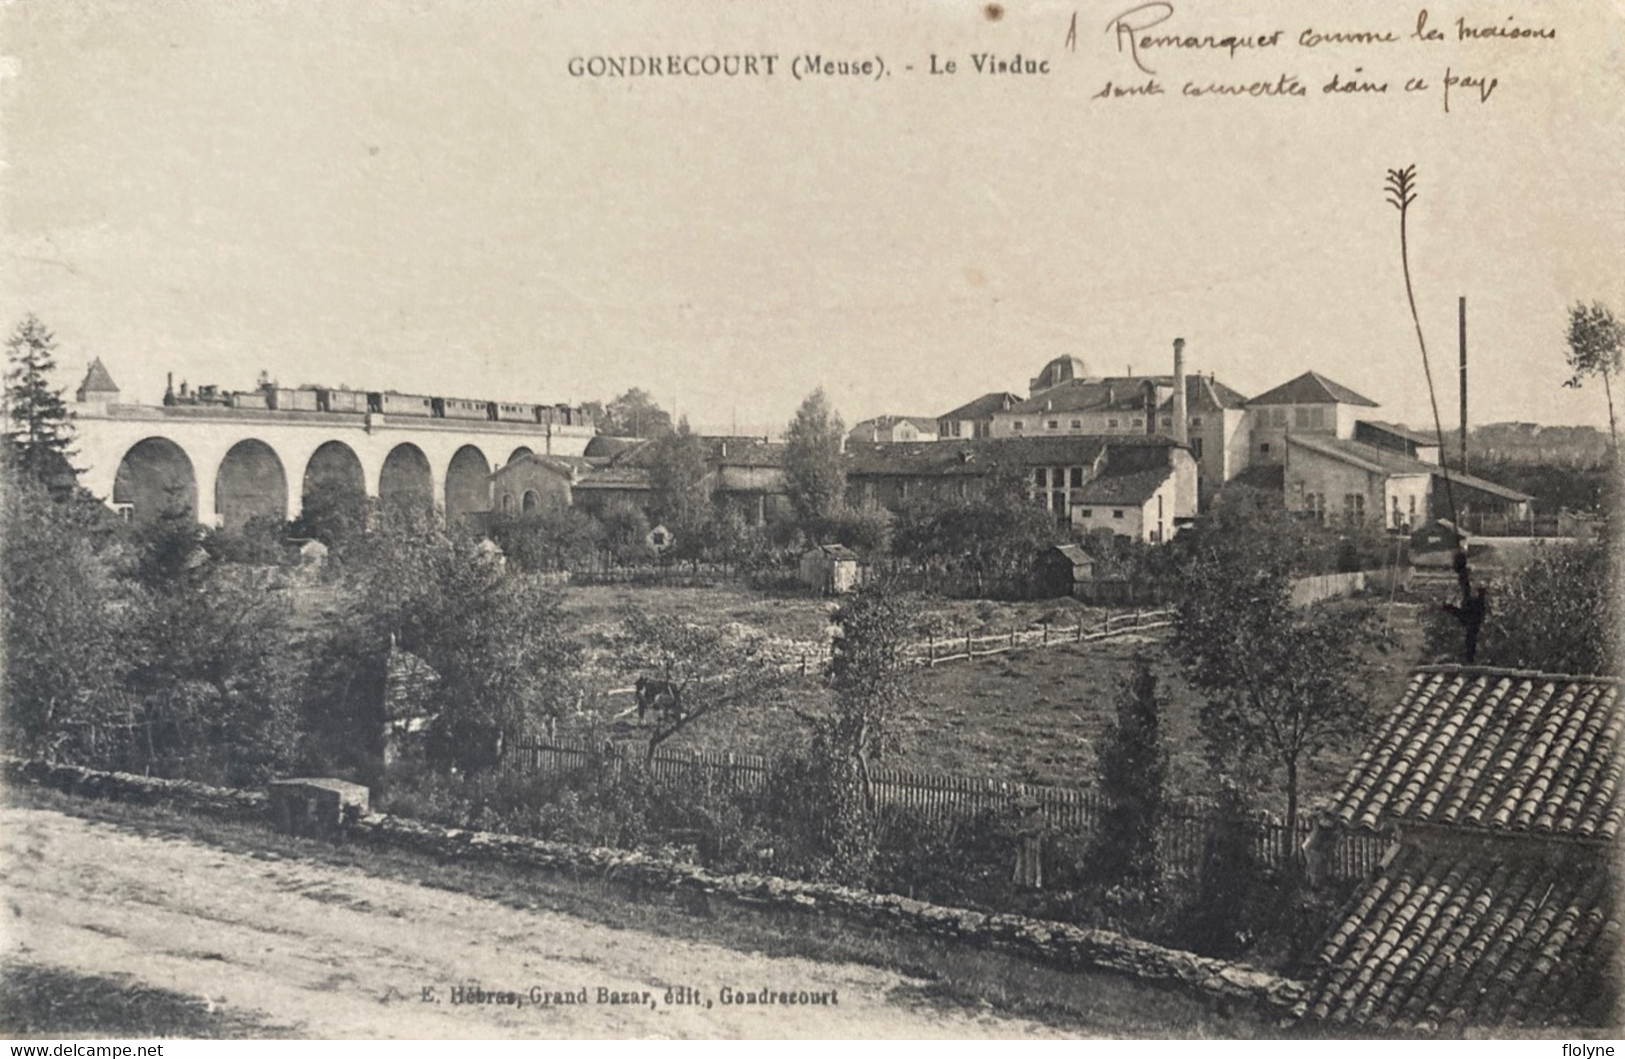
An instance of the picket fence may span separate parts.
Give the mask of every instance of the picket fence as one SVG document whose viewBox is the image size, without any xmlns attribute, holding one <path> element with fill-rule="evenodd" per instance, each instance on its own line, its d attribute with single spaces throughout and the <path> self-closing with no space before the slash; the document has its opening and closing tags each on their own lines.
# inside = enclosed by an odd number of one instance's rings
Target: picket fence
<svg viewBox="0 0 1625 1059">
<path fill-rule="evenodd" d="M 1148 632 L 1170 627 L 1175 615 L 1171 609 L 1106 615 L 1098 624 L 1090 625 L 1081 619 L 1073 626 L 1046 624 L 994 634 L 936 637 L 906 645 L 902 650 L 906 663 L 931 666 L 992 656 L 1013 651 L 1101 641 L 1140 632 Z M 787 663 L 781 667 L 788 671 L 798 671 L 802 675 L 816 675 L 830 658 L 830 647 L 826 646 L 802 650 L 798 661 Z"/>
<path fill-rule="evenodd" d="M 1087 839 L 1097 831 L 1104 812 L 1103 798 L 1094 790 L 1052 787 L 1009 781 L 877 766 L 870 773 L 879 804 L 906 808 L 935 823 L 969 819 L 986 812 L 1041 821 L 1055 832 Z M 769 771 L 769 760 L 758 755 L 668 748 L 657 750 L 650 771 L 665 782 L 715 790 L 750 791 L 762 789 Z M 595 751 L 586 741 L 560 737 L 549 740 L 512 742 L 504 752 L 503 768 L 520 773 L 563 774 L 597 763 L 614 770 L 628 767 L 638 748 L 616 743 Z M 1175 803 L 1164 822 L 1162 853 L 1172 871 L 1193 878 L 1199 876 L 1213 822 L 1210 812 L 1200 803 Z M 1324 872 L 1332 879 L 1352 879 L 1366 876 L 1380 859 L 1388 843 L 1377 835 L 1341 835 L 1329 853 Z M 1294 828 L 1272 819 L 1259 820 L 1254 838 L 1255 852 L 1265 864 L 1279 866 L 1309 838 L 1314 822 L 1301 814 Z"/>
</svg>

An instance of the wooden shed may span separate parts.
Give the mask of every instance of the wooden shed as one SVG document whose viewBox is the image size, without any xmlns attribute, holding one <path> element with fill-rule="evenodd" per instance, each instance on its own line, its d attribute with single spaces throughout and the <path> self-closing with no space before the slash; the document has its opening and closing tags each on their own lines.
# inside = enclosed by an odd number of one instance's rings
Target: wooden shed
<svg viewBox="0 0 1625 1059">
<path fill-rule="evenodd" d="M 1035 559 L 1032 570 L 1032 585 L 1035 598 L 1049 598 L 1072 596 L 1078 584 L 1091 580 L 1093 573 L 1093 560 L 1078 544 L 1063 544 L 1045 548 Z"/>
<path fill-rule="evenodd" d="M 800 576 L 803 583 L 825 594 L 842 594 L 855 588 L 862 582 L 862 570 L 860 557 L 848 547 L 837 544 L 815 545 L 802 555 L 800 563 Z"/>
</svg>

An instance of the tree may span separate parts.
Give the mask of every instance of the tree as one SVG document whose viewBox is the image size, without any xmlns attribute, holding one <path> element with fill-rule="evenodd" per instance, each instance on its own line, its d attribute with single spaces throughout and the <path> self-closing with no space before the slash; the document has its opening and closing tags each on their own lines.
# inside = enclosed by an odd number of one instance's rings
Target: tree
<svg viewBox="0 0 1625 1059">
<path fill-rule="evenodd" d="M 1611 394 L 1611 379 L 1625 368 L 1625 326 L 1618 321 L 1610 308 L 1599 301 L 1588 305 L 1577 303 L 1570 308 L 1567 336 L 1568 347 L 1566 359 L 1572 373 L 1565 386 L 1579 388 L 1586 377 L 1600 377 L 1603 381 L 1609 412 L 1610 434 L 1617 457 L 1618 442 L 1615 414 Z"/>
<path fill-rule="evenodd" d="M 787 495 L 805 527 L 816 527 L 838 511 L 843 502 L 845 489 L 845 472 L 842 460 L 842 446 L 845 430 L 844 423 L 830 405 L 823 389 L 818 388 L 804 400 L 787 430 L 784 469 Z"/>
<path fill-rule="evenodd" d="M 895 746 L 894 718 L 916 696 L 905 653 L 910 614 L 902 600 L 883 584 L 870 582 L 842 603 L 831 619 L 837 628 L 825 676 L 832 695 L 832 709 L 824 715 L 800 714 L 812 729 L 810 752 L 805 760 L 789 764 L 789 774 L 798 780 L 799 812 L 791 812 L 790 827 L 804 857 L 840 881 L 856 885 L 866 884 L 878 849 L 879 819 L 871 767 Z"/>
<path fill-rule="evenodd" d="M 431 697 L 435 711 L 428 751 L 433 762 L 469 773 L 495 767 L 509 738 L 539 735 L 579 694 L 580 645 L 573 639 L 557 593 L 510 575 L 469 536 L 449 534 L 430 519 L 413 524 L 385 526 L 362 541 L 346 567 L 357 612 L 349 620 L 366 630 L 361 650 L 371 659 L 383 659 L 393 637 L 401 648 L 419 656 L 439 675 Z"/>
<path fill-rule="evenodd" d="M 674 431 L 661 436 L 651 443 L 650 470 L 654 517 L 674 527 L 679 523 L 691 527 L 702 523 L 710 515 L 711 499 L 708 478 L 710 472 L 703 440 L 692 432 L 685 416 Z"/>
<path fill-rule="evenodd" d="M 94 536 L 83 530 L 84 516 L 75 516 L 65 504 L 56 502 L 38 480 L 8 460 L 0 461 L 0 641 L 0 701 L 5 743 L 9 752 L 23 757 L 106 765 L 107 740 L 100 735 L 125 719 L 123 681 L 130 668 L 129 637 L 134 628 L 135 599 L 129 585 L 120 579 L 115 549 L 97 547 Z"/>
<path fill-rule="evenodd" d="M 1161 733 L 1161 706 L 1156 695 L 1156 678 L 1144 658 L 1136 658 L 1132 671 L 1119 683 L 1114 703 L 1115 717 L 1097 751 L 1100 789 L 1106 803 L 1090 863 L 1105 881 L 1124 886 L 1140 899 L 1154 899 L 1161 872 L 1157 843 L 1165 812 L 1168 757 Z"/>
<path fill-rule="evenodd" d="M 21 467 L 57 492 L 72 486 L 76 472 L 70 462 L 73 434 L 72 417 L 63 399 L 63 389 L 52 389 L 49 381 L 55 369 L 55 337 L 32 312 L 19 323 L 7 342 L 9 369 L 6 376 L 6 436 Z"/>
<path fill-rule="evenodd" d="M 1300 561 L 1302 535 L 1296 520 L 1279 508 L 1252 503 L 1249 495 L 1242 501 L 1221 502 L 1207 523 L 1177 537 L 1173 579 L 1176 616 L 1172 645 L 1190 680 L 1207 697 L 1198 720 L 1209 758 L 1217 772 L 1240 776 L 1258 787 L 1278 784 L 1284 792 L 1286 821 L 1296 820 L 1303 773 L 1330 747 L 1356 742 L 1363 735 L 1368 709 L 1360 676 L 1361 662 L 1388 643 L 1370 608 L 1334 602 L 1300 609 L 1290 606 L 1291 575 Z"/>
<path fill-rule="evenodd" d="M 645 761 L 651 765 L 658 747 L 707 716 L 748 705 L 759 709 L 768 705 L 788 680 L 786 672 L 763 652 L 764 638 L 758 634 L 741 635 L 716 624 L 694 624 L 674 615 L 631 611 L 624 617 L 617 643 L 617 659 L 621 670 L 641 673 L 643 680 L 658 681 L 658 703 L 649 722 Z"/>
<path fill-rule="evenodd" d="M 1531 559 L 1496 586 L 1479 639 L 1476 660 L 1481 665 L 1574 674 L 1610 674 L 1619 672 L 1616 646 L 1619 627 L 1614 592 L 1616 584 L 1606 543 L 1540 545 Z M 1430 613 L 1427 628 L 1429 654 L 1435 658 L 1456 659 L 1459 649 L 1460 625 L 1441 611 Z"/>
<path fill-rule="evenodd" d="M 611 561 L 625 565 L 632 565 L 650 560 L 652 553 L 647 541 L 651 528 L 648 518 L 639 507 L 627 500 L 615 500 L 605 506 L 598 519 L 603 528 L 601 544 Z"/>
<path fill-rule="evenodd" d="M 604 405 L 601 413 L 595 417 L 600 433 L 623 437 L 658 438 L 672 432 L 673 426 L 670 414 L 660 407 L 646 390 L 634 387 Z"/>
</svg>

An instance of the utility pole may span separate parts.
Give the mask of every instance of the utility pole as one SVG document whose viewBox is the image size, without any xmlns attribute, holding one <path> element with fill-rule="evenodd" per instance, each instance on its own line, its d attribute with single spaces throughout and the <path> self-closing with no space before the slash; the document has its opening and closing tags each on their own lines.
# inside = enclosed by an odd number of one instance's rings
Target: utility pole
<svg viewBox="0 0 1625 1059">
<path fill-rule="evenodd" d="M 1458 318 L 1460 381 L 1460 429 L 1461 433 L 1460 448 L 1460 465 L 1462 474 L 1469 474 L 1468 415 L 1468 375 L 1466 317 L 1466 296 L 1458 296 Z"/>
</svg>

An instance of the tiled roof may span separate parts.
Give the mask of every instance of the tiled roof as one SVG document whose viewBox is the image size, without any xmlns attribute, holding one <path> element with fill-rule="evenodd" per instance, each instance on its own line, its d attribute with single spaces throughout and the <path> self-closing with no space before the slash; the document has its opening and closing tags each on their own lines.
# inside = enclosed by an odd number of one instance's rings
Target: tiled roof
<svg viewBox="0 0 1625 1059">
<path fill-rule="evenodd" d="M 1483 492 L 1500 499 L 1516 502 L 1529 502 L 1533 500 L 1532 496 L 1494 482 L 1456 471 L 1452 471 L 1448 477 L 1453 486 L 1459 486 L 1471 491 Z M 1443 483 L 1443 475 L 1436 471 L 1435 475 Z"/>
<path fill-rule="evenodd" d="M 1438 447 L 1439 443 L 1436 436 L 1412 429 L 1403 425 L 1373 420 L 1360 420 L 1356 428 L 1363 426 L 1422 446 Z"/>
<path fill-rule="evenodd" d="M 1351 1023 L 1394 1031 L 1433 1031 L 1443 1026 L 1598 1026 L 1613 1021 L 1608 966 L 1621 941 L 1609 896 L 1606 867 L 1601 856 L 1558 861 L 1540 857 L 1470 856 L 1405 846 L 1355 900 L 1318 955 L 1318 969 L 1296 1014 L 1309 1022 Z"/>
<path fill-rule="evenodd" d="M 1610 841 L 1618 836 L 1623 811 L 1617 790 L 1621 776 L 1620 734 L 1625 720 L 1618 677 L 1551 675 L 1474 667 L 1424 666 L 1414 671 L 1405 694 L 1351 770 L 1330 812 L 1342 827 L 1381 829 L 1387 822 L 1447 825 L 1486 832 Z"/>
<path fill-rule="evenodd" d="M 1000 465 L 1020 467 L 1092 465 L 1105 450 L 1107 443 L 1118 444 L 1121 439 L 1088 435 L 1071 435 L 1054 437 L 964 440 L 890 443 L 851 443 L 847 450 L 848 475 L 861 476 L 907 475 L 912 476 L 983 476 Z M 1165 445 L 1175 444 L 1169 439 L 1159 439 Z"/>
<path fill-rule="evenodd" d="M 1042 414 L 1050 412 L 1129 410 L 1142 410 L 1145 404 L 1144 383 L 1172 386 L 1171 376 L 1163 379 L 1154 376 L 1126 377 L 1069 380 L 1018 403 L 1008 410 L 1012 414 Z"/>
<path fill-rule="evenodd" d="M 102 392 L 118 392 L 118 387 L 101 361 L 98 356 L 91 362 L 84 380 L 79 388 L 78 393 Z"/>
<path fill-rule="evenodd" d="M 993 413 L 1001 411 L 1023 400 L 1017 395 L 1007 392 L 995 392 L 986 394 L 966 404 L 938 416 L 938 420 L 977 420 L 989 418 Z"/>
<path fill-rule="evenodd" d="M 1296 446 L 1374 472 L 1390 474 L 1434 474 L 1438 468 L 1396 450 L 1328 435 L 1289 433 L 1286 437 L 1287 446 Z"/>
<path fill-rule="evenodd" d="M 611 466 L 594 468 L 573 485 L 579 490 L 604 489 L 623 489 L 646 490 L 652 488 L 649 471 L 641 466 Z"/>
<path fill-rule="evenodd" d="M 585 457 L 613 457 L 646 444 L 646 439 L 600 434 L 595 434 L 588 442 L 584 452 Z"/>
<path fill-rule="evenodd" d="M 920 433 L 934 437 L 937 433 L 937 419 L 928 417 L 900 415 L 884 415 L 861 421 L 848 430 L 848 437 L 858 440 L 864 440 L 875 430 L 890 430 L 903 423 L 911 423 Z"/>
<path fill-rule="evenodd" d="M 1377 407 L 1377 403 L 1313 371 L 1309 371 L 1249 401 L 1248 405 L 1309 404 L 1341 403 Z"/>
<path fill-rule="evenodd" d="M 1143 504 L 1157 492 L 1173 473 L 1171 468 L 1165 466 L 1160 468 L 1102 476 L 1086 483 L 1081 491 L 1073 494 L 1073 504 L 1098 504 L 1102 505 L 1125 504 L 1134 505 Z"/>
</svg>

